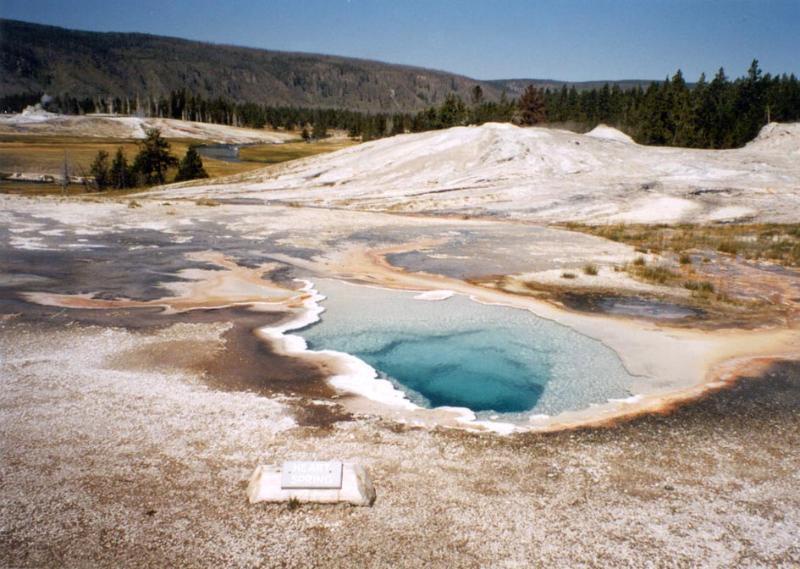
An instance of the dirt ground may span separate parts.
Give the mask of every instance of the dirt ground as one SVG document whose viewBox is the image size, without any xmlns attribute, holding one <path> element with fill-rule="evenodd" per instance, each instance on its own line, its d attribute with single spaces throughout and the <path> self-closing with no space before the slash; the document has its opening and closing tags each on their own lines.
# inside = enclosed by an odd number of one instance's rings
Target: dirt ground
<svg viewBox="0 0 800 569">
<path fill-rule="evenodd" d="M 346 418 L 315 426 L 293 418 L 291 396 L 276 401 L 252 392 L 217 391 L 180 365 L 133 372 L 119 365 L 119 355 L 142 343 L 141 332 L 90 326 L 54 327 L 40 326 L 7 317 L 0 328 L 3 386 L 0 396 L 2 462 L 0 522 L 0 564 L 6 567 L 487 567 L 553 566 L 562 567 L 633 566 L 672 567 L 792 567 L 800 563 L 800 494 L 796 492 L 800 462 L 800 364 L 776 363 L 760 375 L 664 416 L 648 416 L 610 428 L 503 437 L 448 430 L 415 430 L 373 418 Z M 342 459 L 365 464 L 374 479 L 379 497 L 372 508 L 316 506 L 249 505 L 244 497 L 247 478 L 257 463 L 278 463 L 287 458 Z M 198 346 L 219 341 L 226 327 L 213 323 L 174 325 L 152 333 L 154 339 Z"/>
<path fill-rule="evenodd" d="M 1 567 L 620 567 L 796 567 L 800 562 L 800 474 L 800 363 L 758 361 L 737 384 L 664 414 L 642 416 L 610 427 L 504 436 L 444 428 L 413 428 L 375 414 L 361 415 L 349 405 L 353 398 L 332 391 L 318 366 L 275 354 L 254 340 L 252 330 L 281 317 L 229 307 L 180 315 L 159 313 L 147 302 L 199 287 L 197 277 L 215 269 L 203 252 L 214 251 L 251 272 L 267 263 L 277 265 L 268 278 L 285 285 L 319 265 L 370 283 L 371 265 L 344 264 L 358 248 L 450 239 L 420 254 L 396 258 L 409 271 L 425 270 L 458 279 L 491 262 L 502 273 L 571 269 L 602 257 L 617 263 L 635 254 L 632 248 L 580 234 L 513 223 L 421 218 L 250 204 L 224 204 L 214 207 L 142 199 L 138 208 L 124 202 L 0 196 L 0 552 Z M 255 465 L 303 459 L 338 459 L 366 466 L 379 494 L 373 507 L 248 505 L 244 490 Z M 131 299 L 138 308 L 84 310 L 25 303 L 24 292 L 95 296 L 102 304 Z M 640 357 L 656 360 L 664 354 L 648 353 Z M 668 340 L 687 331 L 670 331 Z"/>
</svg>

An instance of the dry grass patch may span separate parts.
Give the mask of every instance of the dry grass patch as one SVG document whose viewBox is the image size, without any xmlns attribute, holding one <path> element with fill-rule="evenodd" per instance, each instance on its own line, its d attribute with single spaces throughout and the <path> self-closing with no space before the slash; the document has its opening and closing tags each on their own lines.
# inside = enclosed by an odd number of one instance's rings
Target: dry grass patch
<svg viewBox="0 0 800 569">
<path fill-rule="evenodd" d="M 713 250 L 724 254 L 741 256 L 746 259 L 759 260 L 767 260 L 788 266 L 800 267 L 800 224 L 765 224 L 714 224 L 702 225 L 690 224 L 670 226 L 664 225 L 631 225 L 619 224 L 600 226 L 594 226 L 579 224 L 566 224 L 568 229 L 587 233 L 634 246 L 639 253 L 649 252 L 656 254 L 666 251 L 681 255 L 681 262 L 691 263 L 691 259 L 686 252 L 690 250 Z"/>
<path fill-rule="evenodd" d="M 28 172 L 60 175 L 63 171 L 64 159 L 66 154 L 70 175 L 85 176 L 89 174 L 90 166 L 99 151 L 106 151 L 112 156 L 120 146 L 131 163 L 139 149 L 138 140 L 73 136 L 31 135 L 2 134 L 0 138 L 0 173 Z M 212 183 L 213 179 L 245 173 L 265 166 L 339 150 L 357 143 L 347 139 L 332 139 L 312 143 L 292 142 L 281 144 L 261 144 L 241 147 L 239 162 L 230 162 L 207 157 L 201 158 L 210 178 L 201 182 Z M 0 192 L 36 195 L 61 194 L 61 187 L 53 184 L 35 184 L 0 181 Z M 191 145 L 213 144 L 211 142 L 192 139 L 169 139 L 172 153 L 180 159 Z M 73 185 L 67 189 L 69 194 L 80 194 L 86 191 L 86 187 Z M 170 169 L 167 179 L 171 181 L 178 169 Z M 143 191 L 143 187 L 134 191 Z"/>
<path fill-rule="evenodd" d="M 649 265 L 643 264 L 639 265 L 634 263 L 629 266 L 628 273 L 637 278 L 644 281 L 657 284 L 668 284 L 676 280 L 680 275 L 665 265 Z"/>
<path fill-rule="evenodd" d="M 0 135 L 0 172 L 34 172 L 54 174 L 62 174 L 65 152 L 71 175 L 81 175 L 83 171 L 88 174 L 91 163 L 99 151 L 103 150 L 112 155 L 120 145 L 131 160 L 138 150 L 135 140 L 125 139 L 55 136 L 21 135 Z"/>
<path fill-rule="evenodd" d="M 212 207 L 219 206 L 220 202 L 216 200 L 208 198 L 200 198 L 195 201 L 195 205 L 202 206 L 207 206 Z"/>
<path fill-rule="evenodd" d="M 242 147 L 239 153 L 240 160 L 262 165 L 267 164 L 274 164 L 336 151 L 357 144 L 357 142 L 349 139 L 333 139 L 309 143 L 303 142 L 289 142 L 281 144 L 267 144 Z"/>
</svg>

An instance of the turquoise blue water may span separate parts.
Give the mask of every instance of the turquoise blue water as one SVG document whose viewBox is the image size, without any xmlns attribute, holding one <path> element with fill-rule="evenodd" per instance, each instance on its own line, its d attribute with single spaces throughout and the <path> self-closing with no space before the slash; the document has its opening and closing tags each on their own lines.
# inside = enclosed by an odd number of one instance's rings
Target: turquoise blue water
<svg viewBox="0 0 800 569">
<path fill-rule="evenodd" d="M 319 322 L 297 333 L 306 339 L 311 349 L 331 349 L 352 354 L 367 362 L 406 393 L 411 400 L 425 407 L 453 406 L 466 407 L 484 416 L 499 414 L 513 415 L 550 414 L 585 408 L 591 404 L 628 396 L 631 378 L 614 352 L 600 343 L 559 324 L 540 318 L 524 310 L 479 304 L 461 296 L 456 296 L 444 301 L 423 301 L 413 299 L 414 294 L 359 286 L 328 280 L 319 280 L 314 286 L 328 298 L 322 303 L 326 309 Z"/>
</svg>

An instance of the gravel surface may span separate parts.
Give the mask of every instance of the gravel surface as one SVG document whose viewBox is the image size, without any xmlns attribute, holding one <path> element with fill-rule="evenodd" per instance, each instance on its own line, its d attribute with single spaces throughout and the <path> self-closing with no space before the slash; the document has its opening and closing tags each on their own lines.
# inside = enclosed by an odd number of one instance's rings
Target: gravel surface
<svg viewBox="0 0 800 569">
<path fill-rule="evenodd" d="M 372 418 L 358 417 L 322 427 L 301 426 L 292 418 L 290 397 L 277 400 L 253 393 L 212 390 L 197 376 L 180 369 L 116 369 L 110 362 L 142 341 L 142 333 L 91 326 L 52 328 L 5 318 L 0 328 L 0 565 L 6 567 L 526 567 L 645 567 L 796 566 L 800 561 L 800 494 L 797 489 L 800 467 L 800 364 L 776 364 L 760 379 L 747 380 L 665 416 L 644 417 L 612 428 L 508 437 L 439 430 L 412 430 Z M 245 483 L 256 464 L 329 457 L 364 464 L 373 476 L 379 497 L 373 508 L 315 506 L 247 505 Z M 210 323 L 176 325 L 149 333 L 148 341 L 215 342 L 226 326 Z"/>
</svg>

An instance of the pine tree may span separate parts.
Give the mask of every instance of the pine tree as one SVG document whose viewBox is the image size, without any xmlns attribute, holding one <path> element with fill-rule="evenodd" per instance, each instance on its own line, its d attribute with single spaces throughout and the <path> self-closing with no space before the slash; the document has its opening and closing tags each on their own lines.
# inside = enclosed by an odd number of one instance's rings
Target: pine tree
<svg viewBox="0 0 800 569">
<path fill-rule="evenodd" d="M 496 117 L 492 120 L 499 122 L 512 122 L 517 111 L 517 100 L 508 98 L 505 91 L 502 91 L 498 104 Z"/>
<path fill-rule="evenodd" d="M 730 103 L 729 84 L 724 69 L 721 67 L 709 85 L 708 95 L 710 100 L 710 108 L 708 120 L 710 126 L 709 131 L 709 146 L 713 148 L 725 148 L 729 143 L 727 139 L 727 132 L 730 127 L 730 123 L 733 119 L 733 112 Z"/>
<path fill-rule="evenodd" d="M 116 189 L 124 189 L 129 187 L 133 187 L 134 177 L 131 171 L 122 147 L 118 147 L 117 151 L 111 165 L 110 172 L 110 185 Z"/>
<path fill-rule="evenodd" d="M 439 109 L 438 114 L 438 118 L 439 128 L 449 128 L 453 126 L 465 124 L 467 115 L 466 108 L 462 100 L 457 95 L 449 94 Z"/>
<path fill-rule="evenodd" d="M 484 97 L 483 88 L 479 85 L 475 85 L 471 91 L 471 101 L 473 106 L 478 106 L 482 104 Z"/>
<path fill-rule="evenodd" d="M 544 121 L 546 117 L 546 111 L 544 98 L 540 90 L 532 85 L 528 85 L 518 101 L 519 116 L 518 120 L 519 124 L 528 126 L 540 123 Z"/>
<path fill-rule="evenodd" d="M 166 180 L 167 169 L 176 165 L 178 161 L 170 152 L 170 144 L 162 137 L 159 129 L 147 129 L 145 140 L 140 143 L 140 149 L 134 161 L 134 170 L 141 178 L 143 183 L 147 185 L 163 184 Z"/>
<path fill-rule="evenodd" d="M 701 74 L 692 92 L 691 103 L 691 121 L 694 131 L 691 146 L 704 148 L 710 146 L 712 124 L 711 123 L 714 110 L 710 95 L 710 90 L 704 73 Z"/>
<path fill-rule="evenodd" d="M 194 146 L 190 146 L 187 151 L 185 157 L 179 162 L 178 170 L 175 181 L 184 181 L 209 177 L 203 166 L 201 158 Z"/>
<path fill-rule="evenodd" d="M 386 117 L 381 114 L 377 114 L 372 121 L 373 125 L 371 131 L 372 138 L 380 138 L 386 135 L 387 129 L 387 124 Z"/>
<path fill-rule="evenodd" d="M 734 92 L 733 108 L 737 119 L 735 123 L 731 134 L 732 140 L 732 146 L 741 146 L 756 136 L 761 127 L 766 123 L 766 103 L 764 95 L 765 85 L 768 78 L 763 75 L 759 65 L 758 60 L 754 59 L 745 78 L 741 80 L 737 80 L 735 84 L 738 88 Z"/>
<path fill-rule="evenodd" d="M 684 147 L 690 146 L 695 135 L 695 125 L 693 121 L 692 111 L 691 94 L 687 86 L 680 68 L 672 78 L 670 84 L 670 96 L 672 138 L 667 144 Z"/>
<path fill-rule="evenodd" d="M 405 122 L 403 114 L 397 114 L 392 117 L 392 126 L 389 134 L 392 136 L 405 133 Z"/>
<path fill-rule="evenodd" d="M 313 125 L 312 136 L 315 140 L 320 140 L 328 137 L 326 121 L 321 117 L 315 121 Z"/>
<path fill-rule="evenodd" d="M 95 185 L 99 191 L 104 191 L 110 184 L 111 179 L 108 160 L 109 156 L 107 152 L 100 150 L 97 154 L 93 162 L 90 167 L 90 172 L 94 179 Z"/>
</svg>

